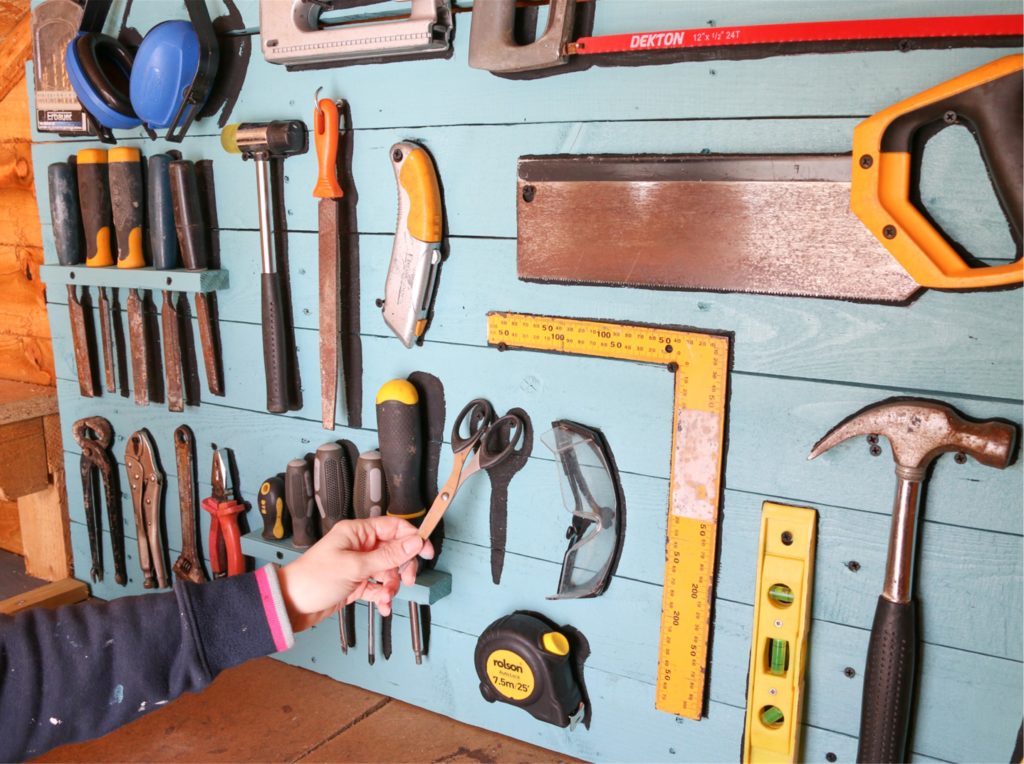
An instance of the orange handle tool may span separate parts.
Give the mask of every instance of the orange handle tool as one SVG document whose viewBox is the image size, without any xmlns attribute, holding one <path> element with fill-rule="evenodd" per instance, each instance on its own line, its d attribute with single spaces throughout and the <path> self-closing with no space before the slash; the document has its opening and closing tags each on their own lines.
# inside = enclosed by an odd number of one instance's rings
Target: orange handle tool
<svg viewBox="0 0 1024 764">
<path fill-rule="evenodd" d="M 212 514 L 208 545 L 208 552 L 210 556 L 213 578 L 220 578 L 226 575 L 237 575 L 245 572 L 245 563 L 240 544 L 240 534 L 237 522 L 237 515 L 245 509 L 245 504 L 234 500 L 222 502 L 213 497 L 208 497 L 202 501 L 202 508 Z"/>
<path fill-rule="evenodd" d="M 317 198 L 332 198 L 337 199 L 343 197 L 343 191 L 337 179 L 337 159 L 340 123 L 340 117 L 337 104 L 330 99 L 319 99 L 314 111 L 313 124 L 314 139 L 318 162 L 318 179 L 312 195 Z"/>
</svg>

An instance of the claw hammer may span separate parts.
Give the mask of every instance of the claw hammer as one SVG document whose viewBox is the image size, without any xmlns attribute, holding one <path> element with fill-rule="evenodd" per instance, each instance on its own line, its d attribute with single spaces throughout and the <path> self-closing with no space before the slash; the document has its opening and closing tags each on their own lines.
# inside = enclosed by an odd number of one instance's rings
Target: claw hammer
<svg viewBox="0 0 1024 764">
<path fill-rule="evenodd" d="M 1017 430 L 1013 424 L 996 420 L 982 421 L 968 420 L 947 404 L 924 399 L 894 398 L 864 408 L 836 426 L 814 446 L 807 459 L 812 459 L 853 436 L 886 436 L 892 448 L 897 480 L 884 585 L 876 607 L 865 668 L 857 762 L 903 762 L 908 729 L 917 650 L 916 610 L 912 595 L 914 553 L 921 488 L 931 461 L 945 452 L 957 452 L 959 462 L 970 455 L 983 465 L 1003 469 L 1009 464 L 1015 451 Z"/>
</svg>

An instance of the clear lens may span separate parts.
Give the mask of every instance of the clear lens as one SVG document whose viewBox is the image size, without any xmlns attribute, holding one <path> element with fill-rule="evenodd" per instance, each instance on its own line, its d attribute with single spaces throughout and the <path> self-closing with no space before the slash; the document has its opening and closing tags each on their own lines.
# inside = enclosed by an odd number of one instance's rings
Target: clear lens
<svg viewBox="0 0 1024 764">
<path fill-rule="evenodd" d="M 567 422 L 558 422 L 553 429 L 541 436 L 542 442 L 558 457 L 560 464 L 559 474 L 563 503 L 572 514 L 572 524 L 569 529 L 569 547 L 564 558 L 558 594 L 554 598 L 578 597 L 593 593 L 604 583 L 615 554 L 618 537 L 617 517 L 618 495 L 602 445 L 598 438 L 581 427 Z"/>
</svg>

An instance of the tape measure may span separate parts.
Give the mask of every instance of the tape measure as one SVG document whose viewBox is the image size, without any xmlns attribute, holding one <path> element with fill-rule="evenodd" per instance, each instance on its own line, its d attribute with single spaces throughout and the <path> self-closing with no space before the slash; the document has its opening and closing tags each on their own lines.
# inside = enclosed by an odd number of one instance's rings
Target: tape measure
<svg viewBox="0 0 1024 764">
<path fill-rule="evenodd" d="M 649 326 L 523 314 L 493 312 L 488 314 L 488 343 L 501 349 L 528 349 L 666 365 L 674 375 L 671 460 L 666 557 L 655 708 L 696 720 L 703 714 L 706 663 L 715 562 L 730 341 L 727 336 Z"/>
<path fill-rule="evenodd" d="M 572 645 L 568 637 L 550 621 L 528 611 L 518 611 L 494 621 L 480 636 L 475 651 L 475 664 L 483 697 L 489 702 L 502 702 L 521 707 L 539 720 L 571 729 L 584 717 L 586 707 L 582 690 L 576 674 Z"/>
<path fill-rule="evenodd" d="M 748 679 L 747 705 L 742 760 L 753 764 L 791 762 L 799 761 L 799 740 L 802 699 L 811 611 L 817 516 L 814 509 L 763 502 L 754 606 L 754 623 Z"/>
</svg>

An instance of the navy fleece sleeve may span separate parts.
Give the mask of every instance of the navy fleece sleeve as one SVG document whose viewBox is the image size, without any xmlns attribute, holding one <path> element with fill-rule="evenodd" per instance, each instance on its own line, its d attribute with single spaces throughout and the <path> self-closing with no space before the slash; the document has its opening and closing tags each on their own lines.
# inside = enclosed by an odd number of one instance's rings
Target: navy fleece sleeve
<svg viewBox="0 0 1024 764">
<path fill-rule="evenodd" d="M 254 573 L 221 579 L 202 585 L 177 581 L 173 592 L 123 598 L 109 602 L 92 601 L 51 610 L 30 610 L 13 617 L 0 616 L 0 761 L 18 760 L 40 754 L 57 745 L 97 737 L 186 692 L 203 688 L 221 671 L 249 659 L 291 647 L 293 637 L 284 612 L 275 571 L 269 566 Z"/>
</svg>

